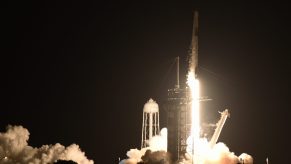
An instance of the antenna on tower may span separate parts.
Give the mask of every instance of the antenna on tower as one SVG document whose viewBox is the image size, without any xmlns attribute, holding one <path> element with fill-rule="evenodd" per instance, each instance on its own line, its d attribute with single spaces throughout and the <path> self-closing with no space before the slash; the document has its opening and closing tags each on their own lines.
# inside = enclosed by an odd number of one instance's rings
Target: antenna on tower
<svg viewBox="0 0 291 164">
<path fill-rule="evenodd" d="M 178 88 L 179 90 L 180 86 L 179 82 L 180 84 L 179 79 L 179 59 L 180 61 L 179 57 L 179 55 L 176 59 L 177 64 L 176 62 L 177 68 L 177 81 L 176 88 Z"/>
</svg>

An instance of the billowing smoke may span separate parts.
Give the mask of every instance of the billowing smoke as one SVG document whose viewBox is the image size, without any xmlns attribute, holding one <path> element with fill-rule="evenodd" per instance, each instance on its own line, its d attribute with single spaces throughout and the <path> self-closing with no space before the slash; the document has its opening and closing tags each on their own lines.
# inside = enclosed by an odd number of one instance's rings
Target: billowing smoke
<svg viewBox="0 0 291 164">
<path fill-rule="evenodd" d="M 39 148 L 35 148 L 28 145 L 29 131 L 21 126 L 12 126 L 8 125 L 6 133 L 0 133 L 0 163 L 3 164 L 44 164 L 53 163 L 59 160 L 63 160 L 67 161 L 71 160 L 79 164 L 91 164 L 95 163 L 91 160 L 88 160 L 84 152 L 81 151 L 78 145 L 74 144 L 70 145 L 71 146 L 65 147 L 58 143 L 51 145 L 44 145 Z"/>
<path fill-rule="evenodd" d="M 141 150 L 137 149 L 130 149 L 127 153 L 128 159 L 126 159 L 122 160 L 119 164 L 138 164 L 136 163 L 145 164 L 153 164 L 151 163 L 160 164 L 158 163 L 166 164 L 170 164 L 170 159 L 168 153 L 166 152 L 167 150 L 167 129 L 165 128 L 163 128 L 160 133 L 160 135 L 155 136 L 149 140 L 149 147 L 142 148 Z"/>
<path fill-rule="evenodd" d="M 165 151 L 156 151 L 152 152 L 151 150 L 147 150 L 145 154 L 144 155 L 143 157 L 142 155 L 142 161 L 144 161 L 139 163 L 150 164 L 170 164 L 171 162 L 169 154 Z"/>
<path fill-rule="evenodd" d="M 194 163 L 213 164 L 236 164 L 240 163 L 247 164 L 252 164 L 253 162 L 253 158 L 249 155 L 245 153 L 244 153 L 238 157 L 232 152 L 229 149 L 225 144 L 220 142 L 216 144 L 211 148 L 209 143 L 206 138 L 200 138 L 198 143 L 195 144 L 198 144 L 199 149 L 196 149 L 196 152 L 194 152 Z M 180 162 L 182 164 L 192 164 L 192 151 L 190 154 L 186 153 L 185 156 L 185 160 Z"/>
<path fill-rule="evenodd" d="M 244 153 L 238 157 L 232 152 L 229 149 L 225 144 L 220 142 L 216 144 L 211 148 L 209 143 L 206 138 L 200 138 L 198 144 L 199 149 L 194 154 L 194 163 L 213 164 L 239 164 L 237 163 L 246 164 L 253 164 L 253 158 L 249 155 Z M 161 130 L 161 135 L 153 137 L 150 141 L 150 146 L 142 149 L 141 150 L 137 149 L 130 149 L 127 153 L 128 159 L 123 160 L 118 164 L 170 164 L 174 163 L 170 160 L 170 156 L 167 152 L 166 148 L 167 138 L 167 132 L 165 128 Z M 193 164 L 192 157 L 192 153 L 185 153 L 185 159 L 178 162 L 180 164 Z"/>
<path fill-rule="evenodd" d="M 253 159 L 252 156 L 249 155 L 245 153 L 243 153 L 238 157 L 240 162 L 244 164 L 252 164 L 253 163 Z"/>
</svg>

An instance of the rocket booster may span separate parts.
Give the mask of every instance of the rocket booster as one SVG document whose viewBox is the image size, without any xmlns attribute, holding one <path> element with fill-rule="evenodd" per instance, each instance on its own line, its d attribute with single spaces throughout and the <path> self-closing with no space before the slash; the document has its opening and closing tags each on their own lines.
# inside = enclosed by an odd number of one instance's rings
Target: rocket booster
<svg viewBox="0 0 291 164">
<path fill-rule="evenodd" d="M 197 78 L 197 74 L 198 60 L 198 12 L 196 11 L 195 10 L 194 15 L 193 29 L 192 34 L 192 39 L 190 47 L 190 51 L 189 56 L 190 54 L 189 66 L 190 72 L 194 73 L 195 77 L 196 78 Z"/>
</svg>

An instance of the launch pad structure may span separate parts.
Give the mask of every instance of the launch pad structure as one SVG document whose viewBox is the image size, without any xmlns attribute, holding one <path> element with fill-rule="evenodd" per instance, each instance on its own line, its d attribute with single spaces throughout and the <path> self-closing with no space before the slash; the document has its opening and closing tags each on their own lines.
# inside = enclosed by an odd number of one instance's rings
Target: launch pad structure
<svg viewBox="0 0 291 164">
<path fill-rule="evenodd" d="M 198 13 L 194 12 L 194 21 L 191 47 L 190 45 L 189 64 L 188 85 L 180 86 L 179 75 L 179 64 L 180 58 L 176 57 L 177 69 L 177 82 L 174 88 L 168 90 L 167 101 L 164 107 L 166 111 L 167 143 L 164 149 L 169 152 L 171 160 L 175 163 L 182 163 L 187 160 L 192 162 L 200 160 L 199 154 L 200 147 L 199 149 L 200 136 L 199 101 L 207 101 L 212 99 L 199 97 L 199 84 L 193 88 L 192 81 L 198 82 L 197 70 L 198 66 Z M 151 146 L 152 141 L 150 140 L 157 135 L 160 129 L 159 124 L 159 108 L 157 103 L 151 99 L 144 105 L 143 116 L 141 149 Z M 226 120 L 230 115 L 227 108 L 223 112 L 219 112 L 221 116 L 220 120 L 217 122 L 215 131 L 208 143 L 210 149 L 214 149 Z M 245 163 L 245 161 L 250 161 L 246 163 L 253 163 L 252 157 L 243 153 L 239 158 L 238 163 Z M 196 104 L 192 105 L 194 101 Z"/>
<path fill-rule="evenodd" d="M 191 130 L 192 121 L 191 116 L 191 108 L 189 104 L 188 92 L 189 92 L 187 88 L 184 89 L 176 87 L 177 88 L 169 89 L 168 92 L 168 96 L 167 103 L 165 106 L 167 113 L 167 117 L 168 139 L 168 151 L 169 153 L 170 151 L 172 160 L 175 161 L 179 160 L 183 158 L 186 152 L 187 146 L 187 138 L 190 136 Z"/>
<path fill-rule="evenodd" d="M 175 162 L 184 161 L 187 157 L 184 155 L 191 153 L 193 158 L 195 153 L 194 147 L 195 143 L 193 138 L 191 144 L 186 142 L 193 137 L 193 128 L 195 119 L 195 117 L 200 114 L 196 112 L 194 116 L 194 110 L 199 110 L 199 108 L 193 108 L 193 101 L 206 101 L 211 99 L 203 98 L 199 97 L 192 97 L 192 88 L 185 86 L 180 86 L 179 75 L 180 74 L 179 70 L 180 58 L 178 57 L 176 58 L 177 74 L 177 81 L 175 87 L 171 89 L 168 89 L 167 102 L 164 106 L 167 114 L 166 116 L 167 130 L 168 131 L 167 138 L 167 142 L 166 149 L 170 154 L 171 160 Z M 159 108 L 157 103 L 151 99 L 144 105 L 143 114 L 142 133 L 141 148 L 145 148 L 150 146 L 150 142 L 153 136 L 158 135 L 159 130 Z M 194 14 L 194 21 L 192 39 L 190 48 L 189 61 L 189 71 L 191 75 L 194 75 L 194 78 L 197 79 L 198 57 L 198 14 L 196 11 Z M 215 145 L 218 139 L 224 124 L 229 114 L 227 109 L 221 113 L 221 117 L 220 121 L 216 124 L 216 128 L 214 133 L 209 143 L 211 148 Z M 200 134 L 197 134 L 198 139 Z M 193 147 L 191 149 L 189 145 Z M 198 126 L 199 129 L 199 123 Z"/>
<path fill-rule="evenodd" d="M 196 110 L 191 108 L 192 100 L 190 93 L 191 92 L 189 87 L 180 88 L 179 79 L 179 57 L 176 58 L 177 68 L 177 83 L 174 88 L 168 89 L 167 102 L 165 108 L 167 113 L 167 117 L 168 139 L 167 137 L 168 145 L 168 151 L 171 155 L 172 161 L 183 161 L 187 152 L 187 147 L 188 145 L 187 140 L 191 135 L 193 120 L 192 110 Z M 196 11 L 194 14 L 194 21 L 192 39 L 190 50 L 189 65 L 191 70 L 194 74 L 197 79 L 198 57 L 198 14 Z M 211 148 L 215 145 L 219 137 L 226 120 L 230 115 L 227 109 L 220 113 L 221 117 L 217 124 L 213 135 L 209 143 Z M 197 101 L 206 101 L 211 100 L 207 98 L 203 98 L 199 97 Z M 192 156 L 194 153 L 194 148 L 195 142 L 192 145 Z"/>
<path fill-rule="evenodd" d="M 172 161 L 178 161 L 184 159 L 187 148 L 187 140 L 191 133 L 192 120 L 191 116 L 192 116 L 191 102 L 190 89 L 187 87 L 181 88 L 179 82 L 179 57 L 177 57 L 177 83 L 175 87 L 176 88 L 168 89 L 168 93 L 167 102 L 165 106 L 167 114 L 168 141 L 168 151 L 171 155 Z M 193 31 L 192 34 L 192 39 L 190 47 L 190 51 L 189 64 L 197 78 L 198 54 L 198 13 L 196 10 L 194 13 Z"/>
</svg>

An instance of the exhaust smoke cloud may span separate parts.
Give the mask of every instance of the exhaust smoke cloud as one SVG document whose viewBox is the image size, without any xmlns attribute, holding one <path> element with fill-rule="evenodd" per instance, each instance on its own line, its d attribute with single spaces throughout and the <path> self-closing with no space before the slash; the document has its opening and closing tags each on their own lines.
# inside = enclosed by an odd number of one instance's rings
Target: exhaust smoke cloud
<svg viewBox="0 0 291 164">
<path fill-rule="evenodd" d="M 148 164 L 153 163 L 164 162 L 163 164 L 167 164 L 166 162 L 168 162 L 170 164 L 170 161 L 169 156 L 167 152 L 167 130 L 168 129 L 165 128 L 161 129 L 160 135 L 157 135 L 151 138 L 149 142 L 149 147 L 142 148 L 141 150 L 134 148 L 136 149 L 130 149 L 127 153 L 128 159 L 125 159 L 119 162 L 119 164 L 132 164 L 143 163 Z"/>
<path fill-rule="evenodd" d="M 197 147 L 199 147 L 194 155 L 194 163 L 197 164 L 239 164 L 237 163 L 244 164 L 253 164 L 253 158 L 249 155 L 245 153 L 241 154 L 239 157 L 229 150 L 229 149 L 225 144 L 221 142 L 217 143 L 211 148 L 210 144 L 206 138 L 200 138 L 197 142 Z M 176 163 L 183 164 L 193 164 L 192 157 L 192 153 L 186 153 L 184 161 L 175 162 L 170 160 L 170 155 L 164 148 L 166 147 L 158 147 L 162 144 L 158 143 L 160 142 L 166 143 L 167 143 L 167 138 L 162 135 L 153 137 L 153 139 L 159 142 L 150 142 L 152 143 L 149 147 L 141 149 L 142 150 L 136 149 L 130 149 L 127 153 L 128 159 L 125 159 L 119 162 L 119 164 L 172 164 Z"/>
<path fill-rule="evenodd" d="M 228 147 L 223 143 L 222 142 L 216 143 L 212 148 L 206 138 L 200 138 L 196 143 L 199 148 L 195 149 L 194 158 L 194 163 L 203 164 L 236 164 L 241 163 L 248 164 L 252 164 L 252 158 L 251 156 L 244 153 L 242 154 L 244 154 L 242 158 L 237 157 L 234 153 L 230 151 Z M 193 164 L 192 161 L 192 157 L 193 157 L 191 153 L 186 153 L 186 157 L 185 161 L 181 161 L 180 163 L 189 164 Z"/>
<path fill-rule="evenodd" d="M 78 145 L 74 144 L 70 145 L 71 146 L 66 147 L 58 143 L 51 145 L 44 145 L 39 148 L 35 148 L 28 145 L 28 141 L 30 133 L 27 129 L 21 126 L 13 126 L 9 125 L 6 132 L 0 134 L 0 163 L 3 164 L 50 164 L 55 162 L 58 160 L 64 160 L 68 161 L 70 160 L 75 162 L 79 164 L 93 164 L 94 162 L 86 157 L 84 152 L 81 151 Z"/>
</svg>

